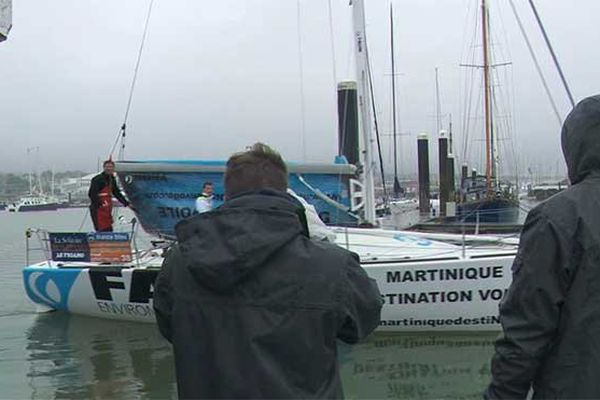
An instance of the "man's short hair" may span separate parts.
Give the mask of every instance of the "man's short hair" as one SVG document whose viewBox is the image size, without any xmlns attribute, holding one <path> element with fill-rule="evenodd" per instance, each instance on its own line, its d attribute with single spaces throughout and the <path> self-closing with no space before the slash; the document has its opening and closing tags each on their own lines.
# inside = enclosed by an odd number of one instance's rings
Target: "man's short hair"
<svg viewBox="0 0 600 400">
<path fill-rule="evenodd" d="M 225 189 L 225 198 L 230 198 L 241 193 L 266 189 L 271 189 L 286 192 L 288 185 L 288 174 L 286 165 L 279 153 L 265 144 L 261 143 L 255 143 L 246 151 L 237 153 L 231 156 L 227 162 L 224 179 Z"/>
<path fill-rule="evenodd" d="M 113 165 L 113 166 L 115 165 L 114 161 L 113 161 L 109 159 L 110 160 L 105 160 L 103 163 L 103 167 L 104 167 L 109 164 Z"/>
<path fill-rule="evenodd" d="M 204 189 L 208 186 L 213 186 L 213 183 L 211 181 L 207 181 L 203 183 L 202 188 L 203 189 Z"/>
</svg>

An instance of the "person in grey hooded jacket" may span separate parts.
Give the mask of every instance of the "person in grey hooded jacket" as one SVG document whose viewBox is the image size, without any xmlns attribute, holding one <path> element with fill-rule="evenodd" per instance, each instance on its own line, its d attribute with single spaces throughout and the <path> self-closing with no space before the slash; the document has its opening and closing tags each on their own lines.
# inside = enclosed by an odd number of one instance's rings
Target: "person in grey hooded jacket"
<svg viewBox="0 0 600 400">
<path fill-rule="evenodd" d="M 491 399 L 523 399 L 532 389 L 534 398 L 563 398 L 567 399 L 600 398 L 600 128 L 600 95 L 582 100 L 567 117 L 562 130 L 562 147 L 568 168 L 571 187 L 540 204 L 529 213 L 521 235 L 519 251 L 513 265 L 513 281 L 500 306 L 500 318 L 504 334 L 497 340 L 492 363 L 492 381 L 484 396 Z"/>
<path fill-rule="evenodd" d="M 256 144 L 249 151 L 232 156 L 227 163 L 225 178 L 225 202 L 217 209 L 191 217 L 176 225 L 177 243 L 167 255 L 155 284 L 154 303 L 158 325 L 163 336 L 173 344 L 179 398 L 343 398 L 337 358 L 337 338 L 350 344 L 362 340 L 378 326 L 382 301 L 377 285 L 360 266 L 356 255 L 331 243 L 309 239 L 304 211 L 300 203 L 287 193 L 287 169 L 279 154 L 262 144 Z"/>
</svg>

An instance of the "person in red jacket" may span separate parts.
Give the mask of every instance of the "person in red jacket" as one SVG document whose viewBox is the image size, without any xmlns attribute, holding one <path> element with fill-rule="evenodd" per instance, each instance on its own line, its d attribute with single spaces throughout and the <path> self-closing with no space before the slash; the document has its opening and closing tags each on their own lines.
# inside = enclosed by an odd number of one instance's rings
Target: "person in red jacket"
<svg viewBox="0 0 600 400">
<path fill-rule="evenodd" d="M 88 192 L 88 196 L 91 202 L 90 207 L 90 213 L 95 230 L 99 232 L 113 232 L 112 222 L 112 197 L 114 196 L 119 202 L 125 206 L 133 209 L 120 191 L 114 176 L 114 161 L 108 160 L 103 163 L 103 172 L 97 175 L 91 180 L 91 184 Z"/>
</svg>

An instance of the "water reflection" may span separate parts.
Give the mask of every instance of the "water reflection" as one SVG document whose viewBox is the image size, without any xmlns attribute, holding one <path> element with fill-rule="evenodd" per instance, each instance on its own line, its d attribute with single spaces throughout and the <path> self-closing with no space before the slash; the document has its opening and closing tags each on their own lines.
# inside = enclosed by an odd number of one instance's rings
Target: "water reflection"
<svg viewBox="0 0 600 400">
<path fill-rule="evenodd" d="M 160 336 L 155 326 L 147 324 L 120 322 L 55 313 L 38 316 L 27 333 L 27 349 L 28 378 L 33 398 L 59 398 L 63 399 L 96 398 L 176 398 L 176 387 L 171 347 Z M 385 399 L 407 398 L 418 399 L 445 398 L 479 399 L 489 379 L 489 362 L 496 333 L 462 335 L 382 334 L 373 336 L 368 342 L 353 347 L 342 345 L 340 351 L 342 378 L 346 397 L 352 399 L 372 398 Z"/>
<path fill-rule="evenodd" d="M 27 377 L 32 391 L 32 398 L 155 398 L 171 398 L 176 396 L 176 392 L 172 353 L 168 343 L 161 338 L 154 325 L 113 321 L 75 316 L 59 313 L 38 316 L 34 324 L 27 332 L 28 343 L 26 347 L 29 370 Z"/>
<path fill-rule="evenodd" d="M 498 334 L 492 333 L 473 335 L 432 335 L 412 334 L 376 335 L 368 342 L 357 346 L 342 348 L 340 357 L 345 394 L 348 398 L 427 399 L 435 398 L 470 399 L 481 399 L 483 390 L 489 381 L 489 362 L 493 349 L 493 342 Z"/>
</svg>

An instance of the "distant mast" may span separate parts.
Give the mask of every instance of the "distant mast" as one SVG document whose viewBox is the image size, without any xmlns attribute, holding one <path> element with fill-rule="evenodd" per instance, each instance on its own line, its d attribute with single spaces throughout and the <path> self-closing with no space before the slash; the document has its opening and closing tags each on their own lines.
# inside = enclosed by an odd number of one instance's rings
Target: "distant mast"
<svg viewBox="0 0 600 400">
<path fill-rule="evenodd" d="M 365 22 L 364 5 L 363 0 L 352 0 L 351 4 L 353 8 L 353 23 L 356 57 L 356 67 L 358 86 L 358 100 L 361 128 L 362 134 L 361 153 L 363 164 L 363 186 L 362 190 L 363 200 L 363 222 L 376 224 L 374 185 L 373 168 L 374 170 L 372 139 L 372 117 L 370 107 L 371 103 L 370 94 L 370 82 L 367 45 L 365 29 Z"/>
<path fill-rule="evenodd" d="M 393 7 L 390 2 L 390 26 L 391 46 L 390 44 L 391 52 L 391 65 L 392 71 L 391 75 L 392 83 L 392 108 L 393 130 L 393 151 L 394 173 L 394 180 L 393 187 L 394 197 L 397 198 L 401 195 L 402 189 L 398 179 L 398 170 L 397 166 L 398 162 L 397 153 L 397 130 L 396 93 L 395 78 L 396 74 L 395 67 L 394 44 L 394 34 L 393 11 Z"/>
<path fill-rule="evenodd" d="M 0 42 L 6 40 L 11 29 L 12 25 L 12 0 L 0 0 Z"/>
<path fill-rule="evenodd" d="M 491 91 L 489 53 L 488 20 L 488 10 L 486 0 L 482 0 L 481 7 L 482 18 L 483 62 L 484 88 L 485 141 L 486 143 L 486 180 L 488 196 L 492 189 L 493 169 L 493 153 L 494 153 L 492 140 L 491 101 Z"/>
</svg>

